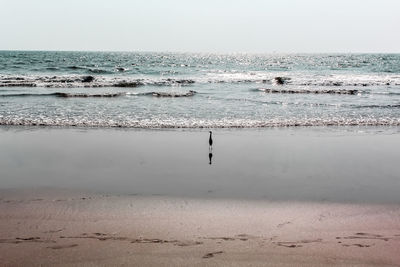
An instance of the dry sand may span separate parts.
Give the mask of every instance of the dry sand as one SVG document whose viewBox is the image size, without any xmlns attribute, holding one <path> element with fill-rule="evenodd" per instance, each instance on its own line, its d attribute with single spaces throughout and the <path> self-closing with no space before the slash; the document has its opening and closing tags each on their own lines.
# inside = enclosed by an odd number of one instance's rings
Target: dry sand
<svg viewBox="0 0 400 267">
<path fill-rule="evenodd" d="M 238 200 L 173 198 L 158 196 L 147 197 L 141 196 L 106 195 L 46 189 L 46 191 L 22 190 L 1 190 L 0 211 L 0 261 L 3 266 L 61 265 L 70 266 L 82 265 L 87 266 L 132 265 L 137 266 L 215 266 L 219 265 L 238 266 L 400 266 L 400 205 L 364 205 L 294 202 L 243 201 Z"/>
</svg>

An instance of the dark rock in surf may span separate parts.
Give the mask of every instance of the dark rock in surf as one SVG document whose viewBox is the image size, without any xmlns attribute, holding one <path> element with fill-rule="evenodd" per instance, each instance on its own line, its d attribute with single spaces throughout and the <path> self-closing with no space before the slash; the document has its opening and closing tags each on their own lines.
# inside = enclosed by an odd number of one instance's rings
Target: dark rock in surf
<svg viewBox="0 0 400 267">
<path fill-rule="evenodd" d="M 84 76 L 82 80 L 83 83 L 89 83 L 93 81 L 94 81 L 95 78 L 92 76 Z"/>
<path fill-rule="evenodd" d="M 113 85 L 115 87 L 128 87 L 132 88 L 144 85 L 144 83 L 138 81 L 134 81 L 132 82 L 120 82 Z"/>
<path fill-rule="evenodd" d="M 116 67 L 116 70 L 120 72 L 122 72 L 126 71 L 126 69 L 122 67 Z"/>
<path fill-rule="evenodd" d="M 281 85 L 285 84 L 286 82 L 286 81 L 290 80 L 290 78 L 282 77 L 275 77 L 274 79 L 276 83 L 276 84 Z"/>
</svg>

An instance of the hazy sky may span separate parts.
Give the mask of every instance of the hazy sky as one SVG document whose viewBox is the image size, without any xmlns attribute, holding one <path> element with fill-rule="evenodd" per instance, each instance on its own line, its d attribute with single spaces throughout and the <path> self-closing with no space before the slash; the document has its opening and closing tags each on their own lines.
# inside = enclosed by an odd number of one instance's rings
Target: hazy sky
<svg viewBox="0 0 400 267">
<path fill-rule="evenodd" d="M 249 52 L 400 52 L 400 0 L 394 0 L 0 0 L 0 50 L 83 50 L 140 51 Z"/>
</svg>

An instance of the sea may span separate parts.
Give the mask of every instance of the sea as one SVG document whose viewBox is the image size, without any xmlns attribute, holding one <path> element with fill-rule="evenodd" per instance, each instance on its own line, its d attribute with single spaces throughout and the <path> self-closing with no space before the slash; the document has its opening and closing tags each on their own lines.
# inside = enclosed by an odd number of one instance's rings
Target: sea
<svg viewBox="0 0 400 267">
<path fill-rule="evenodd" d="M 400 126 L 400 54 L 227 54 L 128 52 L 0 51 L 0 125 L 22 126 L 128 128 L 252 128 L 310 126 Z"/>
</svg>

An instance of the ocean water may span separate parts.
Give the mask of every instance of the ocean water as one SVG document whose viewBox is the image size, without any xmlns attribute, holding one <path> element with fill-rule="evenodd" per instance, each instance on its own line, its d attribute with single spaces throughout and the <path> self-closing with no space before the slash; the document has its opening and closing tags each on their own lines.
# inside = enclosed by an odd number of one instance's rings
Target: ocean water
<svg viewBox="0 0 400 267">
<path fill-rule="evenodd" d="M 240 128 L 303 126 L 349 126 L 380 125 L 400 126 L 400 54 L 225 54 L 102 52 L 54 52 L 0 51 L 0 125 L 104 127 L 155 128 Z"/>
</svg>

